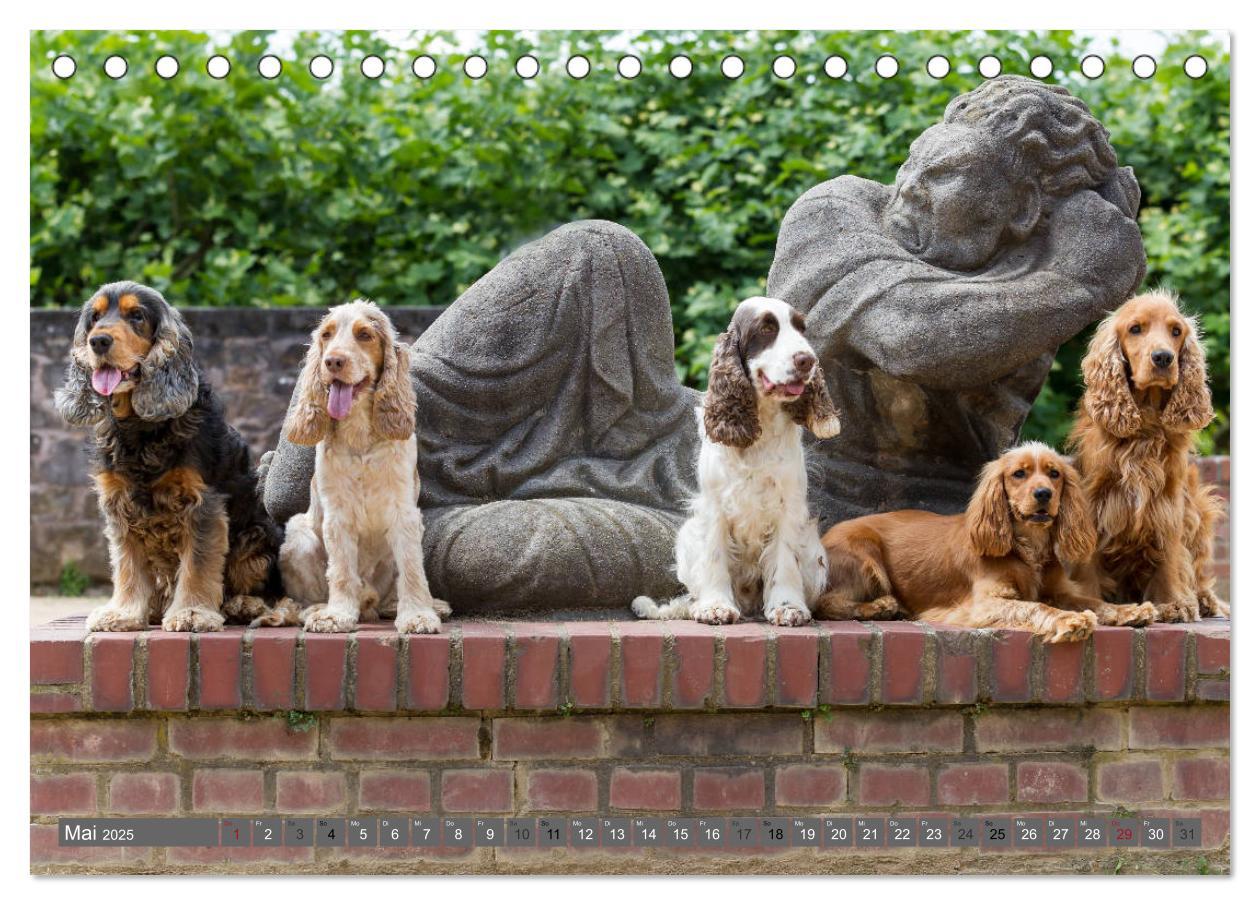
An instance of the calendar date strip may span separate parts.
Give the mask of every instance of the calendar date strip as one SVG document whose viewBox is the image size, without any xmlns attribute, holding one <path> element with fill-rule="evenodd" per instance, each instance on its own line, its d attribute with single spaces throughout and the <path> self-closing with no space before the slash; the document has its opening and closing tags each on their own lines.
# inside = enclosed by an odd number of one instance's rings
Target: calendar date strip
<svg viewBox="0 0 1260 905">
<path fill-rule="evenodd" d="M 771 850 L 793 848 L 850 849 L 923 848 L 974 848 L 997 851 L 1022 851 L 1103 848 L 1198 848 L 1202 846 L 1201 818 L 1117 817 L 1058 815 L 1049 817 L 915 816 L 871 817 L 417 817 L 63 818 L 58 823 L 59 846 L 132 847 L 266 847 L 464 849 L 480 847 L 527 848 L 655 848 L 721 851 Z"/>
</svg>

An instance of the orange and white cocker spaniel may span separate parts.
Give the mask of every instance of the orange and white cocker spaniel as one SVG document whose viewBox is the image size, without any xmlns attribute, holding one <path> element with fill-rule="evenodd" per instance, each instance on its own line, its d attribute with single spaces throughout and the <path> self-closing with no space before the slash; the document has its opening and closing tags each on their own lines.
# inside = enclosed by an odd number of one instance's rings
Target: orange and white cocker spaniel
<svg viewBox="0 0 1260 905">
<path fill-rule="evenodd" d="M 296 399 L 283 428 L 288 441 L 317 448 L 309 511 L 290 518 L 279 556 L 281 574 L 288 594 L 309 606 L 302 613 L 308 631 L 341 632 L 352 630 L 361 618 L 396 611 L 395 627 L 403 633 L 436 633 L 451 607 L 431 595 L 424 569 L 415 426 L 416 396 L 409 373 L 409 354 L 386 315 L 374 303 L 361 300 L 332 309 L 313 332 Z"/>
</svg>

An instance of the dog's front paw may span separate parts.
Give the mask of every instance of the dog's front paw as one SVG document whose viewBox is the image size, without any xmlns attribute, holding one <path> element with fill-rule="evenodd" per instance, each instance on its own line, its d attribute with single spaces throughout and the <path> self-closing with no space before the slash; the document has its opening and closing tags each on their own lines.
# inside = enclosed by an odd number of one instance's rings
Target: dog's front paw
<svg viewBox="0 0 1260 905">
<path fill-rule="evenodd" d="M 1139 604 L 1107 605 L 1107 609 L 1098 611 L 1099 623 L 1104 625 L 1142 627 L 1158 620 L 1159 614 L 1157 609 L 1150 601 Z"/>
<path fill-rule="evenodd" d="M 1199 602 L 1196 598 L 1191 600 L 1157 604 L 1158 622 L 1177 623 L 1199 621 Z"/>
<path fill-rule="evenodd" d="M 738 623 L 741 615 L 739 609 L 729 603 L 721 601 L 700 601 L 692 606 L 691 615 L 695 621 L 713 625 Z"/>
<path fill-rule="evenodd" d="M 358 621 L 357 614 L 353 615 L 324 606 L 319 606 L 306 610 L 303 615 L 303 626 L 306 632 L 321 633 L 341 633 L 353 631 L 357 625 Z"/>
<path fill-rule="evenodd" d="M 434 610 L 441 618 L 446 619 L 452 615 L 452 606 L 447 602 L 437 598 L 431 598 L 431 605 Z"/>
<path fill-rule="evenodd" d="M 441 619 L 436 609 L 427 607 L 412 612 L 405 616 L 399 616 L 395 621 L 396 630 L 401 634 L 435 634 L 439 632 L 441 627 Z"/>
<path fill-rule="evenodd" d="M 191 606 L 169 610 L 162 619 L 162 629 L 169 632 L 216 632 L 222 630 L 225 621 L 223 615 L 217 611 L 204 607 Z"/>
<path fill-rule="evenodd" d="M 765 614 L 768 623 L 783 626 L 798 626 L 806 624 L 812 620 L 812 616 L 804 606 L 794 603 L 785 603 L 768 608 Z"/>
<path fill-rule="evenodd" d="M 250 595 L 235 595 L 224 602 L 220 611 L 228 621 L 240 624 L 249 624 L 254 620 L 265 615 L 269 611 L 266 603 L 261 597 Z"/>
<path fill-rule="evenodd" d="M 86 629 L 90 632 L 107 632 L 140 631 L 147 628 L 147 618 L 143 615 L 136 615 L 135 609 L 121 606 L 113 603 L 108 603 L 93 610 L 86 619 Z"/>
<path fill-rule="evenodd" d="M 1230 618 L 1230 606 L 1218 598 L 1214 591 L 1202 591 L 1198 596 L 1200 617 L 1221 617 Z"/>
<path fill-rule="evenodd" d="M 855 613 L 855 618 L 862 620 L 888 620 L 895 619 L 900 613 L 900 605 L 896 598 L 890 595 L 885 595 L 867 603 L 859 604 Z"/>
<path fill-rule="evenodd" d="M 1090 611 L 1065 613 L 1057 618 L 1046 635 L 1047 643 L 1064 643 L 1084 640 L 1091 636 L 1098 623 L 1097 615 Z"/>
</svg>

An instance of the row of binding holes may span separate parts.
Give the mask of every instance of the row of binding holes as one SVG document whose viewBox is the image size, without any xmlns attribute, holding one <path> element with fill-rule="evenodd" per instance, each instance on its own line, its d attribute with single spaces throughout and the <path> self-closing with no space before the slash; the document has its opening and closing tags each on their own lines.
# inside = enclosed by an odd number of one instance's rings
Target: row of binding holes
<svg viewBox="0 0 1260 905">
<path fill-rule="evenodd" d="M 527 54 L 516 59 L 514 70 L 520 78 L 529 80 L 541 73 L 541 64 L 535 56 Z M 642 60 L 635 55 L 624 55 L 617 63 L 617 73 L 626 80 L 637 78 L 643 70 Z M 901 65 L 895 55 L 885 53 L 875 61 L 874 70 L 881 78 L 890 79 L 899 73 Z M 385 72 L 385 61 L 378 55 L 367 55 L 360 61 L 360 72 L 368 79 L 379 79 Z M 1144 80 L 1152 77 L 1157 69 L 1156 59 L 1149 55 L 1139 55 L 1133 59 L 1131 67 L 1134 76 Z M 570 77 L 583 80 L 593 71 L 588 57 L 575 55 L 568 58 L 565 68 Z M 428 79 L 437 72 L 437 62 L 429 55 L 419 55 L 412 60 L 411 71 L 419 79 Z M 773 60 L 771 68 L 775 76 L 785 80 L 793 77 L 798 70 L 795 58 L 781 54 Z M 745 72 L 745 62 L 739 55 L 731 54 L 722 59 L 719 70 L 729 79 L 739 79 Z M 175 56 L 163 55 L 155 61 L 154 70 L 165 81 L 173 78 L 180 72 L 180 63 Z M 274 79 L 282 73 L 283 63 L 276 55 L 262 56 L 257 65 L 258 73 L 265 79 Z M 469 78 L 480 79 L 488 73 L 488 62 L 481 55 L 471 55 L 464 59 L 463 71 Z M 77 63 L 69 54 L 61 54 L 53 60 L 52 71 L 59 79 L 68 79 L 77 72 Z M 1092 54 L 1081 59 L 1080 70 L 1088 79 L 1096 79 L 1105 72 L 1106 64 L 1102 57 Z M 950 73 L 953 64 L 947 56 L 935 55 L 926 62 L 925 69 L 932 78 L 941 79 Z M 844 77 L 850 71 L 845 57 L 834 55 L 825 60 L 822 71 L 833 80 Z M 310 59 L 309 72 L 317 79 L 327 79 L 334 71 L 334 61 L 324 54 Z M 212 78 L 223 79 L 231 72 L 231 62 L 223 55 L 214 55 L 207 61 L 206 71 Z M 121 79 L 128 73 L 128 61 L 119 54 L 105 59 L 103 69 L 111 79 Z M 675 78 L 684 79 L 691 75 L 694 65 L 687 55 L 678 55 L 669 60 L 668 69 Z M 1197 54 L 1186 58 L 1182 69 L 1189 78 L 1198 79 L 1207 73 L 1208 65 L 1204 58 Z M 1053 72 L 1053 60 L 1043 55 L 1031 59 L 1028 70 L 1034 77 L 1045 79 Z M 978 60 L 977 69 L 988 80 L 1002 73 L 1002 63 L 996 56 L 988 55 Z"/>
</svg>

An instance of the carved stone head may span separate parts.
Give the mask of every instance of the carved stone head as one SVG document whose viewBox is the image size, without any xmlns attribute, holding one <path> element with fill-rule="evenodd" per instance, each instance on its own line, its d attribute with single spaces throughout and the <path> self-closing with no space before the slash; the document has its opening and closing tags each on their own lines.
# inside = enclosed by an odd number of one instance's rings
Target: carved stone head
<svg viewBox="0 0 1260 905">
<path fill-rule="evenodd" d="M 968 271 L 984 267 L 1004 244 L 1023 242 L 1058 200 L 1082 190 L 1095 190 L 1133 217 L 1140 193 L 1130 168 L 1119 169 L 1107 131 L 1090 113 L 1086 105 L 1064 89 L 1019 76 L 1001 76 L 949 103 L 942 122 L 926 130 L 915 140 L 894 184 L 894 196 L 885 213 L 885 230 L 908 251 L 928 263 L 951 270 Z"/>
</svg>

